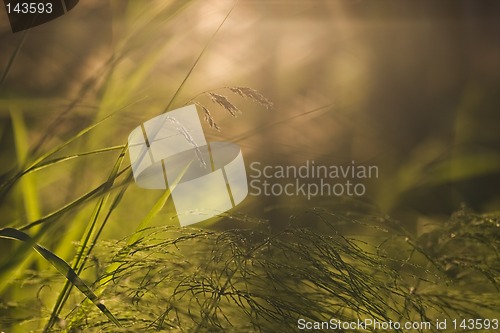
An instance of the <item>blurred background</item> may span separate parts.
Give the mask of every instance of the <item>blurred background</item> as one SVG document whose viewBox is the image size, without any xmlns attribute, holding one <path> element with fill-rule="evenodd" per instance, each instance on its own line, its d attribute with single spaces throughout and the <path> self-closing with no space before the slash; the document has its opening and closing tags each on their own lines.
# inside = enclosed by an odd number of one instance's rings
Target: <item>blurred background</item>
<svg viewBox="0 0 500 333">
<path fill-rule="evenodd" d="M 20 171 L 62 143 L 69 142 L 49 159 L 64 157 L 68 159 L 25 175 L 11 187 L 3 188 L 0 204 L 0 226 L 21 227 L 57 210 L 105 182 L 131 129 L 162 112 L 176 93 L 170 110 L 195 101 L 207 106 L 221 129 L 220 133 L 204 123 L 209 141 L 233 141 L 241 146 L 247 167 L 253 160 L 270 165 L 302 165 L 308 159 L 324 165 L 355 163 L 379 166 L 379 178 L 368 181 L 366 196 L 354 200 L 347 198 L 319 197 L 309 201 L 299 197 L 248 197 L 233 213 L 267 220 L 276 228 L 295 212 L 312 207 L 357 210 L 387 214 L 401 220 L 411 230 L 418 230 L 420 220 L 441 221 L 464 204 L 477 212 L 499 211 L 500 204 L 500 28 L 500 3 L 493 1 L 330 1 L 326 0 L 154 1 L 109 1 L 85 0 L 63 17 L 24 32 L 11 33 L 3 7 L 0 11 L 0 181 L 5 184 Z M 143 190 L 132 184 L 103 232 L 103 239 L 117 239 L 131 234 L 162 192 Z M 69 261 L 74 251 L 65 245 L 80 238 L 96 201 L 66 212 L 43 243 Z M 242 86 L 254 88 L 275 104 L 272 111 L 221 88 Z M 202 93 L 212 91 L 227 96 L 243 112 L 236 119 Z M 176 224 L 172 209 L 165 209 L 156 220 L 157 224 Z M 225 219 L 205 225 L 209 228 L 233 228 L 236 222 Z M 111 115 L 87 133 L 67 142 L 79 132 Z M 15 245 L 1 241 L 3 254 Z"/>
<path fill-rule="evenodd" d="M 81 2 L 77 8 L 60 18 L 24 33 L 11 34 L 4 12 L 1 27 L 0 65 L 4 71 L 13 60 L 0 89 L 1 135 L 1 173 L 7 175 L 96 121 L 114 112 L 119 112 L 87 135 L 68 146 L 63 153 L 71 154 L 124 144 L 128 134 L 137 124 L 162 112 L 204 48 L 206 49 L 170 108 L 181 106 L 193 99 L 209 107 L 222 131 L 206 129 L 210 140 L 235 140 L 242 146 L 247 165 L 253 160 L 269 164 L 299 165 L 310 159 L 328 165 L 355 162 L 379 166 L 380 177 L 368 185 L 367 199 L 385 213 L 450 214 L 463 202 L 478 211 L 497 210 L 500 202 L 496 185 L 500 177 L 499 102 L 500 67 L 499 6 L 496 2 L 406 2 L 384 1 L 376 4 L 365 1 L 214 1 L 90 1 Z M 36 212 L 25 211 L 21 202 L 11 195 L 12 205 L 1 204 L 4 221 L 29 220 L 29 214 L 43 215 L 71 200 L 102 180 L 115 157 L 111 152 L 70 161 L 32 175 Z M 235 120 L 199 93 L 229 86 L 248 86 L 259 91 L 276 105 L 272 112 L 236 97 L 230 99 L 244 112 Z M 265 198 L 249 199 L 252 209 L 276 204 L 289 198 Z M 24 128 L 22 135 L 14 131 L 12 114 Z M 234 4 L 234 9 L 214 38 L 210 39 Z M 134 195 L 149 195 L 133 188 Z M 321 204 L 328 204 L 328 198 L 321 198 Z"/>
</svg>

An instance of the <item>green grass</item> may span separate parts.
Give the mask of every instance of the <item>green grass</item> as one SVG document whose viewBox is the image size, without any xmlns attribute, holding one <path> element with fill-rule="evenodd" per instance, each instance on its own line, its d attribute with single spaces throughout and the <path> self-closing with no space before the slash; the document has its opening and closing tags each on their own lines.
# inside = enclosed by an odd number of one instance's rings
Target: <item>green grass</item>
<svg viewBox="0 0 500 333">
<path fill-rule="evenodd" d="M 235 229 L 222 232 L 191 228 L 157 227 L 138 230 L 142 236 L 118 242 L 102 241 L 93 246 L 94 260 L 84 268 L 98 273 L 94 288 L 107 308 L 128 331 L 183 329 L 187 331 L 242 331 L 287 332 L 295 330 L 298 317 L 316 322 L 333 318 L 345 321 L 372 318 L 382 321 L 426 321 L 435 322 L 436 318 L 494 317 L 500 305 L 496 296 L 500 285 L 497 249 L 499 245 L 498 216 L 473 214 L 465 210 L 456 213 L 443 227 L 414 239 L 405 234 L 396 221 L 373 218 L 372 222 L 364 225 L 386 241 L 375 244 L 342 235 L 338 228 L 348 223 L 359 223 L 346 215 L 313 208 L 290 220 L 288 228 L 278 233 L 270 233 L 261 228 L 254 230 Z M 100 309 L 82 305 L 67 314 L 64 323 L 66 330 L 83 329 L 87 331 L 115 331 L 112 316 L 109 321 L 103 320 Z M 47 259 L 68 277 L 68 281 L 95 302 L 97 297 L 73 274 L 67 274 L 70 268 L 48 251 L 35 245 Z M 27 241 L 27 236 L 11 229 L 1 234 Z M 324 230 L 320 233 L 302 225 L 314 222 Z M 429 249 L 429 238 L 439 237 L 439 241 Z M 398 247 L 398 256 L 394 256 L 392 247 Z"/>
</svg>

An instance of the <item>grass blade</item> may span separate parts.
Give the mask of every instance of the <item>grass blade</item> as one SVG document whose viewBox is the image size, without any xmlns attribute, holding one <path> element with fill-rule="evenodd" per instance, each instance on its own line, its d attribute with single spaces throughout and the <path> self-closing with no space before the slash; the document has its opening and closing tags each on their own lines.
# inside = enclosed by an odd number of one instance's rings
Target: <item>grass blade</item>
<svg viewBox="0 0 500 333">
<path fill-rule="evenodd" d="M 109 218 L 110 212 L 109 212 L 101 224 L 97 231 L 95 231 L 100 213 L 111 193 L 109 192 L 101 198 L 94 209 L 90 221 L 89 225 L 85 233 L 83 234 L 80 242 L 81 246 L 72 264 L 72 268 L 80 274 L 82 271 L 87 259 L 91 252 L 101 232 Z M 72 289 L 72 284 L 67 280 L 56 301 L 49 320 L 44 331 L 50 330 L 55 323 L 58 316 Z M 114 182 L 118 175 L 120 167 L 122 164 L 128 145 L 124 145 L 120 154 L 117 159 L 113 168 L 110 173 L 108 180 L 107 190 L 111 189 Z M 127 187 L 126 185 L 120 192 L 118 196 L 120 200 Z M 93 240 L 90 247 L 87 246 L 93 236 Z M 113 204 L 110 209 L 110 211 L 113 209 Z"/>
<path fill-rule="evenodd" d="M 224 18 L 210 38 L 202 50 L 189 70 L 183 80 L 165 108 L 163 112 L 164 113 L 168 111 L 172 105 L 174 101 L 179 94 L 182 89 L 195 68 L 203 55 L 208 48 L 212 41 L 218 33 L 228 18 L 235 7 L 238 0 L 236 0 L 232 8 L 228 12 Z"/>
<path fill-rule="evenodd" d="M 6 68 L 5 69 L 0 79 L 0 87 L 1 87 L 7 78 L 10 71 L 24 43 L 30 30 L 31 29 L 28 29 L 24 31 L 22 36 L 17 45 L 16 48 L 10 58 Z"/>
<path fill-rule="evenodd" d="M 50 221 L 51 222 L 59 218 L 65 213 L 69 212 L 80 205 L 86 204 L 89 200 L 94 199 L 100 195 L 102 195 L 118 187 L 124 186 L 128 182 L 124 182 L 109 189 L 106 181 L 83 195 L 74 200 L 57 210 L 37 220 L 23 226 L 18 229 L 27 230 L 41 224 L 44 224 Z M 127 167 L 119 172 L 119 176 L 126 172 L 131 167 Z"/>
<path fill-rule="evenodd" d="M 23 167 L 27 160 L 28 151 L 29 147 L 27 130 L 22 111 L 16 107 L 12 107 L 10 113 L 13 129 L 18 164 Z M 29 223 L 30 222 L 37 220 L 41 217 L 40 205 L 37 192 L 35 174 L 23 178 L 20 184 L 21 185 L 26 217 Z"/>
<path fill-rule="evenodd" d="M 107 309 L 105 305 L 100 302 L 98 298 L 79 276 L 76 273 L 65 261 L 52 252 L 40 245 L 35 243 L 31 237 L 22 231 L 12 228 L 0 229 L 0 238 L 17 240 L 32 245 L 30 246 L 50 263 L 89 299 L 93 302 L 96 307 L 117 326 L 121 328 L 121 325 L 111 312 Z"/>
</svg>

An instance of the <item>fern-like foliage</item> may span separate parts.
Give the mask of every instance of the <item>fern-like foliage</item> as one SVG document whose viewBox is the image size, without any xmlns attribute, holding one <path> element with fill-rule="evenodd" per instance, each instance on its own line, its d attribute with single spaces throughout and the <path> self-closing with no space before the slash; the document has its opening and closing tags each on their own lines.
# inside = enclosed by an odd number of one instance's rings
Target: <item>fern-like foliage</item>
<svg viewBox="0 0 500 333">
<path fill-rule="evenodd" d="M 443 228 L 463 228 L 464 223 L 474 230 L 473 239 L 481 238 L 488 247 L 474 250 L 474 258 L 465 258 L 465 251 L 441 251 L 450 244 L 437 238 L 438 243 L 430 249 L 419 245 L 423 239 L 412 239 L 397 230 L 397 224 L 385 220 L 390 246 L 397 246 L 401 256 L 389 254 L 388 242 L 372 244 L 343 236 L 335 226 L 346 222 L 347 216 L 314 209 L 303 214 L 298 220 L 321 223 L 323 232 L 313 231 L 292 219 L 288 228 L 278 233 L 242 229 L 220 232 L 189 228 L 165 227 L 148 229 L 140 240 L 130 247 L 130 255 L 121 259 L 120 269 L 115 271 L 102 301 L 118 315 L 120 321 L 129 331 L 164 330 L 199 332 L 298 332 L 297 322 L 300 318 L 310 321 L 326 321 L 333 319 L 344 321 L 355 321 L 369 318 L 381 321 L 427 321 L 434 325 L 436 318 L 479 318 L 498 313 L 498 257 L 495 253 L 499 237 L 498 217 L 473 215 L 462 211 L 454 215 Z M 91 332 L 117 328 L 103 320 L 101 313 L 93 309 L 84 320 L 72 324 Z M 102 242 L 97 253 L 100 262 L 114 262 L 125 244 Z M 453 268 L 454 275 L 450 276 L 449 262 L 463 263 Z M 481 284 L 481 288 L 470 288 L 472 282 Z M 468 274 L 471 269 L 482 274 Z M 461 287 L 468 283 L 467 292 Z"/>
</svg>

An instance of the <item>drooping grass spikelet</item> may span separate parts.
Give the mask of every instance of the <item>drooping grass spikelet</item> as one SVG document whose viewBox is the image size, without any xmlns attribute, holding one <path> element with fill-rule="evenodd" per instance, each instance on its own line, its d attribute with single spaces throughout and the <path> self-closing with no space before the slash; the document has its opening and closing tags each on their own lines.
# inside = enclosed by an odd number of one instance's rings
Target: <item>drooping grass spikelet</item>
<svg viewBox="0 0 500 333">
<path fill-rule="evenodd" d="M 203 110 L 204 114 L 204 120 L 208 123 L 210 127 L 215 129 L 218 131 L 220 131 L 220 127 L 218 125 L 215 121 L 210 111 L 204 106 L 199 103 L 194 103 L 198 106 Z"/>
<path fill-rule="evenodd" d="M 239 95 L 244 98 L 248 98 L 259 103 L 267 109 L 270 110 L 273 108 L 273 103 L 270 101 L 264 96 L 256 90 L 248 87 L 228 87 L 229 90 Z"/>
<path fill-rule="evenodd" d="M 232 92 L 244 98 L 260 104 L 270 111 L 273 107 L 273 103 L 256 90 L 248 87 L 224 87 L 215 90 L 228 89 Z M 194 101 L 197 97 L 204 96 L 208 96 L 212 102 L 220 106 L 234 117 L 237 117 L 237 113 L 242 113 L 242 111 L 225 96 L 220 94 L 213 91 L 205 91 L 189 101 Z M 220 128 L 212 114 L 208 108 L 199 102 L 195 101 L 194 103 L 202 109 L 204 114 L 204 120 L 208 123 L 210 127 L 220 131 Z"/>
<path fill-rule="evenodd" d="M 238 113 L 242 113 L 241 112 L 233 103 L 228 100 L 228 98 L 222 95 L 216 93 L 210 92 L 208 94 L 213 102 L 220 105 L 221 106 L 226 110 L 234 117 L 236 117 Z"/>
</svg>

